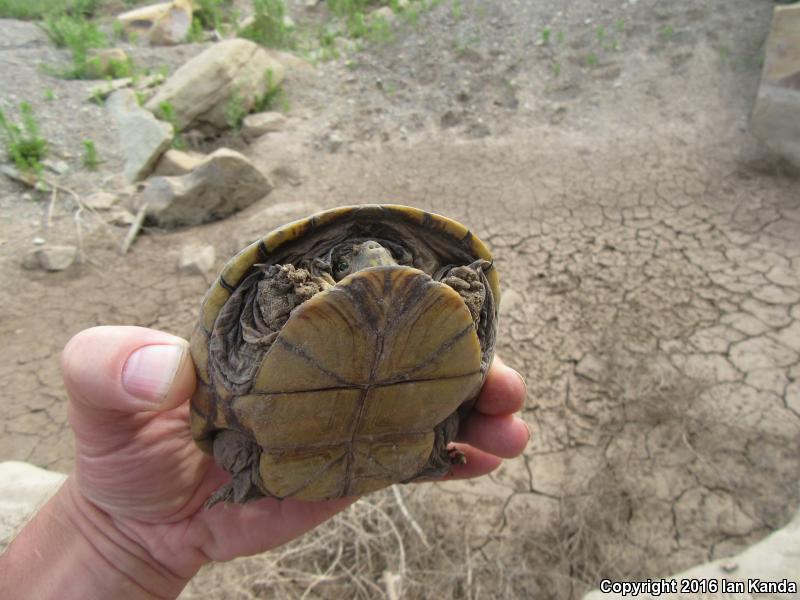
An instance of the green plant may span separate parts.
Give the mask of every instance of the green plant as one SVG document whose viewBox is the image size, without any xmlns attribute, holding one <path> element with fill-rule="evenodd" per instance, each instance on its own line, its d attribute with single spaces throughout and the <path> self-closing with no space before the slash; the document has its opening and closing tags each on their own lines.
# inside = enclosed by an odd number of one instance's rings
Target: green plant
<svg viewBox="0 0 800 600">
<path fill-rule="evenodd" d="M 226 23 L 231 22 L 232 0 L 195 0 L 194 4 L 195 8 L 193 15 L 193 26 L 197 25 L 201 31 L 204 29 L 222 31 L 225 29 Z"/>
<path fill-rule="evenodd" d="M 264 90 L 263 94 L 256 98 L 253 108 L 253 112 L 261 112 L 273 110 L 279 107 L 282 112 L 289 112 L 289 104 L 288 99 L 282 87 L 274 81 L 274 74 L 270 68 L 265 72 L 264 79 Z"/>
<path fill-rule="evenodd" d="M 226 104 L 225 108 L 226 122 L 230 128 L 238 131 L 241 127 L 242 122 L 248 111 L 246 109 L 244 103 L 244 99 L 237 88 L 234 87 L 230 98 Z"/>
<path fill-rule="evenodd" d="M 674 29 L 672 25 L 667 25 L 662 28 L 660 32 L 660 37 L 666 42 L 670 42 L 674 35 Z"/>
<path fill-rule="evenodd" d="M 596 67 L 598 64 L 598 56 L 594 53 L 590 53 L 586 58 L 586 66 L 590 68 Z"/>
<path fill-rule="evenodd" d="M 559 44 L 563 44 L 565 40 L 565 35 L 563 31 L 559 31 L 556 36 L 557 41 Z"/>
<path fill-rule="evenodd" d="M 288 23 L 285 6 L 283 0 L 253 0 L 252 3 L 254 12 L 252 22 L 239 32 L 240 36 L 265 46 L 277 48 L 290 48 L 294 46 L 294 28 Z"/>
<path fill-rule="evenodd" d="M 52 74 L 69 79 L 90 79 L 108 75 L 112 77 L 122 77 L 130 75 L 133 69 L 133 65 L 129 59 L 121 60 L 110 59 L 105 67 L 98 57 L 90 58 L 90 50 L 108 46 L 108 41 L 104 33 L 93 23 L 80 16 L 62 15 L 46 19 L 42 25 L 48 36 L 57 47 L 67 47 L 71 51 L 72 59 L 72 67 L 64 70 L 48 69 Z"/>
<path fill-rule="evenodd" d="M 552 73 L 554 78 L 558 78 L 561 72 L 561 64 L 557 62 L 555 62 L 554 64 L 553 62 L 551 69 L 552 69 Z"/>
<path fill-rule="evenodd" d="M 173 125 L 174 135 L 171 145 L 171 147 L 177 150 L 185 150 L 188 146 L 180 133 L 181 129 L 176 112 L 173 105 L 169 102 L 160 102 L 158 109 L 158 116 L 163 120 Z"/>
<path fill-rule="evenodd" d="M 19 105 L 22 124 L 10 122 L 4 113 L 0 109 L 0 130 L 4 136 L 8 154 L 18 168 L 23 171 L 32 171 L 39 174 L 42 169 L 41 161 L 48 155 L 48 144 L 40 135 L 38 126 L 31 105 L 25 101 Z"/>
<path fill-rule="evenodd" d="M 39 20 L 49 16 L 68 14 L 76 16 L 92 16 L 102 0 L 0 0 L 0 18 Z"/>
<path fill-rule="evenodd" d="M 602 27 L 598 27 L 596 31 L 597 41 L 602 44 L 606 37 L 606 32 L 604 28 Z"/>
<path fill-rule="evenodd" d="M 551 32 L 550 28 L 544 28 L 541 33 L 541 43 L 544 45 L 549 45 L 550 42 Z"/>
<path fill-rule="evenodd" d="M 456 20 L 460 20 L 463 15 L 463 8 L 460 0 L 452 0 L 451 11 L 452 17 Z"/>
<path fill-rule="evenodd" d="M 92 140 L 84 140 L 83 144 L 84 148 L 84 152 L 82 161 L 84 166 L 91 171 L 96 171 L 99 165 L 99 156 L 95 145 Z"/>
<path fill-rule="evenodd" d="M 44 92 L 43 96 L 46 101 L 55 101 L 57 98 L 55 93 L 53 89 L 51 88 L 47 88 Z"/>
</svg>

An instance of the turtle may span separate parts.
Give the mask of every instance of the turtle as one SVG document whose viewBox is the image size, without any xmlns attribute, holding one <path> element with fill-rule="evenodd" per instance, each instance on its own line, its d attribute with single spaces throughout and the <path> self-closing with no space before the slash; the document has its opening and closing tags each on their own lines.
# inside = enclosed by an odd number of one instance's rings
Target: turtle
<svg viewBox="0 0 800 600">
<path fill-rule="evenodd" d="M 494 353 L 500 295 L 498 274 L 487 246 L 465 226 L 446 217 L 404 205 L 364 204 L 331 209 L 280 227 L 240 251 L 227 263 L 206 294 L 189 344 L 199 381 L 190 403 L 190 429 L 196 444 L 230 474 L 232 478 L 206 501 L 208 508 L 221 501 L 242 504 L 262 497 L 319 500 L 366 494 L 393 484 L 443 477 L 465 457 L 451 446 L 462 420 L 469 414 L 486 377 Z"/>
</svg>

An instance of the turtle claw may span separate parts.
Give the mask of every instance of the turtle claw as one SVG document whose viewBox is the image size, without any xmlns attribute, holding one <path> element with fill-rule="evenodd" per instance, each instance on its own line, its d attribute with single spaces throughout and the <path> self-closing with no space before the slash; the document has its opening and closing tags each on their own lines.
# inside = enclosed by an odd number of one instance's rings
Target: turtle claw
<svg viewBox="0 0 800 600">
<path fill-rule="evenodd" d="M 456 448 L 452 448 L 448 450 L 448 457 L 450 461 L 451 465 L 463 465 L 467 463 L 467 459 L 465 454 Z"/>
</svg>

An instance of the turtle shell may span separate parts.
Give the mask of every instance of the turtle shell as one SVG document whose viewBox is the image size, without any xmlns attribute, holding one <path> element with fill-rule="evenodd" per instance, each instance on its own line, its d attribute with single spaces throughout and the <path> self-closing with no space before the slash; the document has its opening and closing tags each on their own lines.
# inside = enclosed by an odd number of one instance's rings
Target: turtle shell
<svg viewBox="0 0 800 600">
<path fill-rule="evenodd" d="M 465 227 L 445 217 L 399 205 L 361 205 L 330 210 L 279 228 L 240 252 L 228 262 L 205 296 L 198 324 L 190 341 L 199 381 L 191 403 L 191 431 L 199 447 L 212 455 L 214 435 L 227 429 L 243 433 L 258 445 L 255 481 L 262 495 L 313 500 L 363 494 L 397 482 L 410 481 L 422 474 L 437 444 L 436 430 L 454 414 L 465 415 L 479 392 L 493 354 L 499 298 L 498 278 L 488 248 Z M 230 341 L 240 335 L 227 315 L 238 311 L 244 293 L 269 265 L 300 264 L 337 243 L 350 239 L 385 239 L 408 250 L 407 264 L 368 268 L 352 274 L 297 306 L 263 352 L 248 345 L 246 351 Z M 486 296 L 478 326 L 458 291 L 435 278 L 445 268 L 488 260 L 485 270 Z M 237 368 L 233 374 L 225 362 L 235 354 Z"/>
</svg>

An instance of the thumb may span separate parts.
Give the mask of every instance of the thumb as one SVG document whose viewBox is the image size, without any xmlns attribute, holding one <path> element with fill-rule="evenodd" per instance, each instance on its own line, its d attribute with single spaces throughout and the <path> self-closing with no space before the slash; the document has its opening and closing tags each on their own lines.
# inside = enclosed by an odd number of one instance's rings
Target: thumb
<svg viewBox="0 0 800 600">
<path fill-rule="evenodd" d="M 195 387 L 195 376 L 188 343 L 184 340 L 166 333 L 139 327 L 103 326 L 81 331 L 70 340 L 63 351 L 61 363 L 64 381 L 74 411 L 85 416 L 102 418 L 103 413 L 134 413 L 146 411 L 165 411 L 177 407 L 189 398 Z"/>
</svg>

